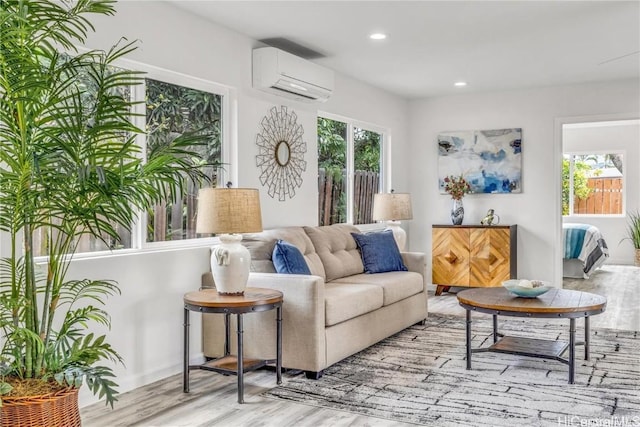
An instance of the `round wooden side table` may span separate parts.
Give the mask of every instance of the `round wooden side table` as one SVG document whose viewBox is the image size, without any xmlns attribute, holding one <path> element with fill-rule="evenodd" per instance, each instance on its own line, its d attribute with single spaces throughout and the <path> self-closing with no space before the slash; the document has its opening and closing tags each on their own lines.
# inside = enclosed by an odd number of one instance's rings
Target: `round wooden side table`
<svg viewBox="0 0 640 427">
<path fill-rule="evenodd" d="M 226 374 L 238 375 L 238 403 L 244 403 L 243 394 L 244 394 L 243 377 L 245 372 L 252 371 L 272 363 L 276 363 L 276 370 L 277 384 L 281 384 L 282 376 L 282 311 L 283 293 L 275 290 L 263 288 L 246 288 L 244 295 L 221 295 L 214 289 L 207 289 L 190 292 L 184 295 L 184 339 L 183 392 L 189 392 L 189 372 L 193 369 L 201 369 Z M 198 365 L 189 365 L 189 311 L 204 313 L 217 313 L 225 315 L 225 348 L 223 356 Z M 276 309 L 277 332 L 276 337 L 276 360 L 243 359 L 243 314 L 272 310 Z M 237 315 L 237 356 L 230 355 L 230 317 L 233 313 Z"/>
</svg>

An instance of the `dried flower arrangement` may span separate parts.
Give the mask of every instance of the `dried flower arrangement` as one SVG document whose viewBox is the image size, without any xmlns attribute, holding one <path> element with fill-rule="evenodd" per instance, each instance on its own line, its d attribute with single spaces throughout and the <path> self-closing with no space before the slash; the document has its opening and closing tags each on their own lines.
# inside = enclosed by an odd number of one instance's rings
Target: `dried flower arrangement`
<svg viewBox="0 0 640 427">
<path fill-rule="evenodd" d="M 451 195 L 452 199 L 457 200 L 461 200 L 465 194 L 470 193 L 471 189 L 470 185 L 466 179 L 461 175 L 456 177 L 456 176 L 451 175 L 444 178 L 444 189 L 447 194 Z"/>
</svg>

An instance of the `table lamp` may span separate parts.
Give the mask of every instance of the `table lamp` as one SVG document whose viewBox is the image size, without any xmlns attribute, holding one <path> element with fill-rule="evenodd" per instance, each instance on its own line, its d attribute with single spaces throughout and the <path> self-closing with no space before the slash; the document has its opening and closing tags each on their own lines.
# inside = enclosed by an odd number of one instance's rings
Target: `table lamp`
<svg viewBox="0 0 640 427">
<path fill-rule="evenodd" d="M 411 198 L 409 193 L 394 193 L 392 189 L 392 193 L 378 193 L 374 195 L 372 220 L 377 221 L 387 221 L 387 229 L 392 230 L 396 242 L 400 251 L 404 250 L 406 243 L 406 232 L 402 229 L 400 220 L 407 220 L 412 219 L 412 211 Z"/>
<path fill-rule="evenodd" d="M 242 235 L 237 233 L 262 232 L 262 225 L 259 193 L 257 189 L 239 188 L 205 188 L 199 190 L 196 229 L 196 233 L 218 233 L 221 244 L 213 248 L 211 256 L 211 268 L 216 288 L 219 294 L 234 295 L 243 295 L 249 274 L 251 259 L 248 249 L 241 244 Z"/>
</svg>

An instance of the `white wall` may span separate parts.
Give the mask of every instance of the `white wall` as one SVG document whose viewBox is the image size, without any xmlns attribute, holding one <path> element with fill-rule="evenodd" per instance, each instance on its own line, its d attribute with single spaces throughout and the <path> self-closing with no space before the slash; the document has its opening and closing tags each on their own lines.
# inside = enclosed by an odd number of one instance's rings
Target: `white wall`
<svg viewBox="0 0 640 427">
<path fill-rule="evenodd" d="M 578 116 L 597 116 L 619 114 L 640 117 L 639 85 L 637 79 L 609 82 L 492 93 L 467 94 L 414 101 L 410 106 L 410 137 L 411 143 L 410 178 L 412 194 L 423 196 L 414 198 L 414 220 L 410 222 L 411 249 L 429 253 L 431 245 L 431 224 L 450 224 L 449 215 L 451 201 L 448 196 L 439 194 L 437 180 L 437 134 L 441 131 L 522 127 L 523 179 L 523 190 L 522 194 L 470 195 L 464 198 L 465 224 L 478 224 L 489 208 L 494 208 L 504 224 L 518 224 L 518 277 L 533 278 L 561 283 L 561 256 L 558 240 L 561 221 L 560 208 L 560 126 L 559 121 Z"/>
<path fill-rule="evenodd" d="M 396 170 L 391 178 L 398 189 L 407 189 L 408 171 L 402 164 L 406 161 L 408 141 L 406 136 L 408 104 L 405 100 L 338 74 L 334 97 L 325 104 L 304 104 L 260 92 L 251 88 L 251 49 L 258 44 L 249 38 L 201 19 L 169 4 L 157 1 L 147 2 L 118 2 L 118 15 L 94 20 L 98 34 L 92 35 L 86 46 L 93 48 L 106 48 L 123 36 L 141 41 L 140 46 L 128 59 L 205 79 L 231 87 L 235 93 L 236 122 L 232 129 L 238 142 L 237 157 L 237 186 L 260 188 L 264 228 L 286 225 L 317 225 L 317 162 L 316 123 L 318 110 L 350 117 L 389 129 L 393 137 L 392 158 Z M 127 367 L 116 367 L 118 389 L 123 392 L 181 371 L 182 355 L 182 294 L 199 287 L 201 273 L 208 270 L 208 247 L 73 261 L 71 276 L 79 278 L 108 278 L 118 280 L 123 295 L 109 299 L 106 310 L 112 315 L 113 324 L 107 339 L 124 358 Z M 307 144 L 307 166 L 302 187 L 297 189 L 295 198 L 282 202 L 270 198 L 260 183 L 256 159 L 257 149 L 255 143 L 260 121 L 270 108 L 284 104 L 294 110 L 304 129 L 304 139 Z M 195 313 L 192 317 L 191 354 L 200 353 L 199 322 Z M 81 405 L 92 403 L 95 399 L 84 387 L 80 398 Z"/>
<path fill-rule="evenodd" d="M 605 151 L 623 151 L 625 164 L 624 173 L 624 196 L 626 204 L 626 211 L 635 211 L 640 205 L 640 152 L 640 121 L 622 121 L 602 122 L 590 124 L 581 123 L 578 127 L 564 127 L 562 142 L 564 152 L 582 152 L 601 153 Z M 576 222 L 592 224 L 600 229 L 608 246 L 610 256 L 607 263 L 612 264 L 633 264 L 634 256 L 633 246 L 629 241 L 620 243 L 626 234 L 627 217 L 614 216 L 608 217 L 593 215 L 575 215 L 563 217 L 563 222 Z"/>
</svg>

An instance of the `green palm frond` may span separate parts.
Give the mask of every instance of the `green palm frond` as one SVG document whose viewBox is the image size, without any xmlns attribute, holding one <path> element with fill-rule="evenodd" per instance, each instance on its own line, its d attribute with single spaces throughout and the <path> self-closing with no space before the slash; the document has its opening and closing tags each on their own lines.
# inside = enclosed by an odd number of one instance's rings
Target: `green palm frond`
<svg viewBox="0 0 640 427">
<path fill-rule="evenodd" d="M 634 212 L 628 212 L 627 215 L 628 217 L 626 233 L 627 237 L 626 237 L 621 240 L 627 240 L 631 241 L 635 249 L 640 249 L 640 211 L 636 211 Z"/>
<path fill-rule="evenodd" d="M 2 333 L 0 359 L 0 397 L 5 391 L 3 378 L 8 374 L 22 378 L 54 378 L 75 386 L 85 379 L 90 389 L 111 404 L 117 399 L 111 367 L 93 366 L 102 360 L 120 363 L 121 358 L 102 336 L 96 337 L 86 331 L 91 324 L 110 326 L 109 315 L 101 307 L 107 298 L 120 293 L 116 283 L 106 280 L 69 280 L 65 278 L 80 238 L 87 235 L 102 241 L 119 239 L 118 229 L 130 229 L 137 215 L 162 200 L 171 200 L 186 188 L 188 180 L 203 184 L 207 179 L 203 166 L 219 166 L 198 161 L 197 149 L 211 143 L 211 133 L 199 131 L 185 134 L 161 144 L 151 144 L 148 153 L 143 153 L 135 138 L 144 131 L 131 122 L 136 103 L 131 98 L 132 88 L 143 81 L 142 73 L 115 67 L 115 62 L 133 51 L 137 44 L 123 39 L 106 51 L 78 51 L 75 46 L 84 44 L 88 34 L 94 30 L 89 18 L 93 15 L 113 15 L 115 2 L 110 0 L 78 0 L 71 2 L 48 0 L 0 0 L 0 183 L 0 230 L 10 236 L 10 257 L 0 260 L 0 329 Z M 40 273 L 34 261 L 33 234 L 42 232 L 47 265 L 45 274 Z M 203 114 L 211 110 L 210 99 L 205 97 L 196 103 Z"/>
</svg>

